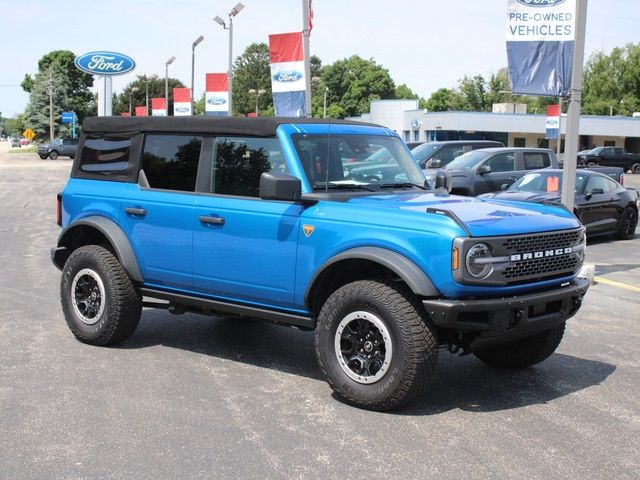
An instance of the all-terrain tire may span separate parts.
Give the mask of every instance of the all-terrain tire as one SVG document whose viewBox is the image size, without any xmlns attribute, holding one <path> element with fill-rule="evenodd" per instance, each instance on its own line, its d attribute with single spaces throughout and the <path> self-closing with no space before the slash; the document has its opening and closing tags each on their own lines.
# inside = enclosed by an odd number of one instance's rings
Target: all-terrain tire
<svg viewBox="0 0 640 480">
<path fill-rule="evenodd" d="M 640 163 L 634 163 L 631 168 L 631 172 L 634 174 L 640 174 Z"/>
<path fill-rule="evenodd" d="M 140 318 L 142 307 L 141 296 L 117 258 L 105 248 L 95 245 L 89 245 L 78 248 L 69 256 L 62 271 L 61 290 L 61 303 L 67 324 L 77 339 L 85 343 L 102 346 L 113 345 L 125 340 L 134 333 Z M 91 301 L 94 294 L 102 308 L 91 309 L 86 307 L 86 302 Z"/>
<path fill-rule="evenodd" d="M 519 369 L 530 367 L 543 361 L 553 354 L 561 342 L 565 328 L 565 322 L 561 325 L 515 342 L 478 351 L 474 353 L 476 357 L 485 363 L 496 368 Z"/>
<path fill-rule="evenodd" d="M 45 160 L 48 158 L 48 155 L 39 155 L 40 159 Z"/>
<path fill-rule="evenodd" d="M 616 234 L 616 238 L 622 240 L 628 240 L 634 237 L 636 228 L 638 223 L 638 213 L 636 209 L 630 206 L 626 206 L 621 215 L 618 230 Z"/>
<path fill-rule="evenodd" d="M 403 283 L 388 281 L 363 280 L 348 284 L 335 291 L 324 304 L 319 315 L 315 335 L 316 354 L 319 365 L 326 380 L 339 397 L 357 407 L 373 410 L 389 410 L 404 404 L 422 395 L 435 375 L 438 353 L 438 344 L 432 328 L 422 306 Z M 364 312 L 378 318 L 389 333 L 392 350 L 386 372 L 377 382 L 364 384 L 350 377 L 344 370 L 347 366 L 341 366 L 336 347 L 336 335 L 340 323 L 356 312 Z"/>
<path fill-rule="evenodd" d="M 53 160 L 57 159 L 58 155 L 58 152 L 54 150 L 50 152 L 49 153 L 49 158 Z"/>
</svg>

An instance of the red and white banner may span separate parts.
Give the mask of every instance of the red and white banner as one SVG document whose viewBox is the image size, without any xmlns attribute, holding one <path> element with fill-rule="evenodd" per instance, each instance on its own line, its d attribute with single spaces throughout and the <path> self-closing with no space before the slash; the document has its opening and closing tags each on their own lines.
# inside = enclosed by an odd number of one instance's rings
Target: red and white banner
<svg viewBox="0 0 640 480">
<path fill-rule="evenodd" d="M 306 115 L 305 96 L 306 84 L 304 74 L 305 70 L 302 39 L 302 32 L 269 35 L 269 47 L 273 97 L 276 116 L 304 117 Z"/>
<path fill-rule="evenodd" d="M 135 116 L 148 116 L 147 106 L 136 106 L 135 109 Z"/>
<path fill-rule="evenodd" d="M 229 115 L 229 98 L 228 77 L 227 73 L 206 73 L 206 79 L 205 108 L 206 115 L 227 116 Z"/>
<path fill-rule="evenodd" d="M 167 112 L 166 99 L 162 97 L 151 98 L 152 116 L 166 116 Z"/>
<path fill-rule="evenodd" d="M 546 133 L 547 139 L 557 139 L 559 136 L 560 116 L 561 114 L 560 109 L 560 105 L 556 104 L 552 105 L 547 105 Z"/>
<path fill-rule="evenodd" d="M 173 88 L 173 99 L 174 103 L 173 108 L 174 112 L 174 116 L 188 116 L 192 114 L 191 107 L 190 88 Z"/>
<path fill-rule="evenodd" d="M 128 112 L 123 112 L 119 114 L 121 115 L 120 116 L 126 117 L 130 117 L 132 115 Z"/>
</svg>

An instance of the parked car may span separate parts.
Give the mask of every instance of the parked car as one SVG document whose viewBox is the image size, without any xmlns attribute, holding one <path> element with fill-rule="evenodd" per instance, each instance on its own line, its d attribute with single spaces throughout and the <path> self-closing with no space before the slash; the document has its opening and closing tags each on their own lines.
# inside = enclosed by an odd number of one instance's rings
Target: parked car
<svg viewBox="0 0 640 480">
<path fill-rule="evenodd" d="M 638 211 L 640 207 L 640 196 L 637 190 L 625 187 L 611 178 L 615 173 L 608 175 L 588 170 L 581 170 L 576 173 L 575 204 L 574 213 L 586 228 L 588 236 L 615 234 L 618 239 L 632 239 L 638 222 Z M 509 200 L 539 203 L 559 203 L 563 176 L 562 170 L 549 169 L 528 173 L 502 192 L 484 194 L 480 197 L 496 200 Z M 619 178 L 623 178 L 622 168 L 616 168 Z"/>
<path fill-rule="evenodd" d="M 458 141 L 437 141 L 422 143 L 411 150 L 414 157 L 422 169 L 435 168 L 440 168 L 445 166 L 459 156 L 470 151 L 479 149 L 501 147 L 505 147 L 501 142 L 481 140 L 462 140 Z M 434 163 L 434 160 L 439 160 L 439 163 Z"/>
<path fill-rule="evenodd" d="M 37 153 L 41 159 L 49 158 L 54 160 L 60 156 L 66 156 L 74 159 L 78 143 L 78 138 L 64 138 L 62 139 L 56 139 L 49 144 L 38 146 Z"/>
<path fill-rule="evenodd" d="M 490 148 L 472 151 L 458 157 L 444 168 L 452 177 L 452 188 L 451 193 L 460 195 L 473 196 L 499 190 L 505 185 L 510 185 L 529 171 L 545 168 L 559 168 L 555 153 L 550 149 L 530 148 L 503 147 L 501 148 Z M 425 170 L 425 175 L 431 182 L 436 178 L 437 169 Z"/>
<path fill-rule="evenodd" d="M 315 331 L 315 349 L 320 370 L 338 396 L 359 407 L 378 410 L 391 409 L 422 395 L 434 377 L 437 358 L 442 349 L 472 353 L 492 367 L 525 368 L 548 358 L 559 345 L 568 319 L 577 313 L 591 281 L 580 274 L 585 252 L 584 229 L 573 215 L 562 208 L 452 196 L 425 188 L 424 176 L 398 135 L 384 127 L 346 121 L 317 119 L 182 117 L 163 117 L 102 117 L 85 119 L 77 155 L 64 190 L 57 198 L 58 223 L 63 229 L 51 253 L 54 264 L 62 270 L 60 292 L 62 309 L 69 328 L 81 342 L 101 346 L 121 343 L 136 331 L 143 307 L 168 309 L 174 313 L 244 315 Z M 393 158 L 406 180 L 386 182 L 357 180 L 345 167 L 350 149 Z M 554 250 L 542 261 L 532 256 L 542 250 Z"/>
<path fill-rule="evenodd" d="M 624 148 L 614 147 L 597 147 L 589 151 L 578 155 L 578 163 L 585 166 L 607 166 L 623 168 L 625 172 L 630 171 L 636 174 L 640 174 L 640 154 L 627 153 Z"/>
<path fill-rule="evenodd" d="M 20 139 L 14 139 L 16 138 L 12 139 L 11 140 L 11 148 L 21 148 L 22 146 Z"/>
</svg>

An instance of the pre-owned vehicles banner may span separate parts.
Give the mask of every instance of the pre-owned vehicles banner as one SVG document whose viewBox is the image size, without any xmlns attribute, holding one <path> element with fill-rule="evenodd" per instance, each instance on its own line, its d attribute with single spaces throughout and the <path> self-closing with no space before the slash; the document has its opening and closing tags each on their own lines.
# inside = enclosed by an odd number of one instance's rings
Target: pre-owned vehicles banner
<svg viewBox="0 0 640 480">
<path fill-rule="evenodd" d="M 570 88 L 572 63 L 574 48 L 575 30 L 576 0 L 508 0 L 507 15 L 507 51 L 509 72 L 513 93 L 549 96 L 567 96 Z"/>
<path fill-rule="evenodd" d="M 229 116 L 229 100 L 228 77 L 227 73 L 206 73 L 206 80 L 205 107 L 206 115 L 225 116 Z"/>
<path fill-rule="evenodd" d="M 290 33 L 269 35 L 269 44 L 272 87 L 274 106 L 276 116 L 302 117 L 306 116 L 305 97 L 306 84 L 304 74 L 305 69 L 301 31 Z"/>
<path fill-rule="evenodd" d="M 174 116 L 187 116 L 192 114 L 191 107 L 190 88 L 173 88 L 174 114 Z"/>
<path fill-rule="evenodd" d="M 166 99 L 163 97 L 155 97 L 151 99 L 152 111 L 152 116 L 166 116 L 167 112 Z"/>
</svg>

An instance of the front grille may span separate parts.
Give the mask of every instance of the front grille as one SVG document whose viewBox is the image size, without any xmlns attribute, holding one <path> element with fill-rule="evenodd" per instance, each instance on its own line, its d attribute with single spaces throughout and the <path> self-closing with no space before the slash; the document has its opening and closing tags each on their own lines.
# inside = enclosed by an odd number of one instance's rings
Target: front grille
<svg viewBox="0 0 640 480">
<path fill-rule="evenodd" d="M 512 254 L 536 251 L 543 251 L 547 249 L 563 248 L 578 245 L 581 233 L 580 229 L 575 231 L 518 237 L 509 238 L 504 241 L 502 246 Z"/>
<path fill-rule="evenodd" d="M 523 261 L 517 262 L 506 268 L 503 272 L 503 277 L 510 281 L 516 281 L 524 277 L 545 277 L 549 275 L 555 275 L 565 272 L 570 275 L 577 268 L 579 261 L 574 254 L 568 254 L 557 257 L 553 257 Z"/>
</svg>

